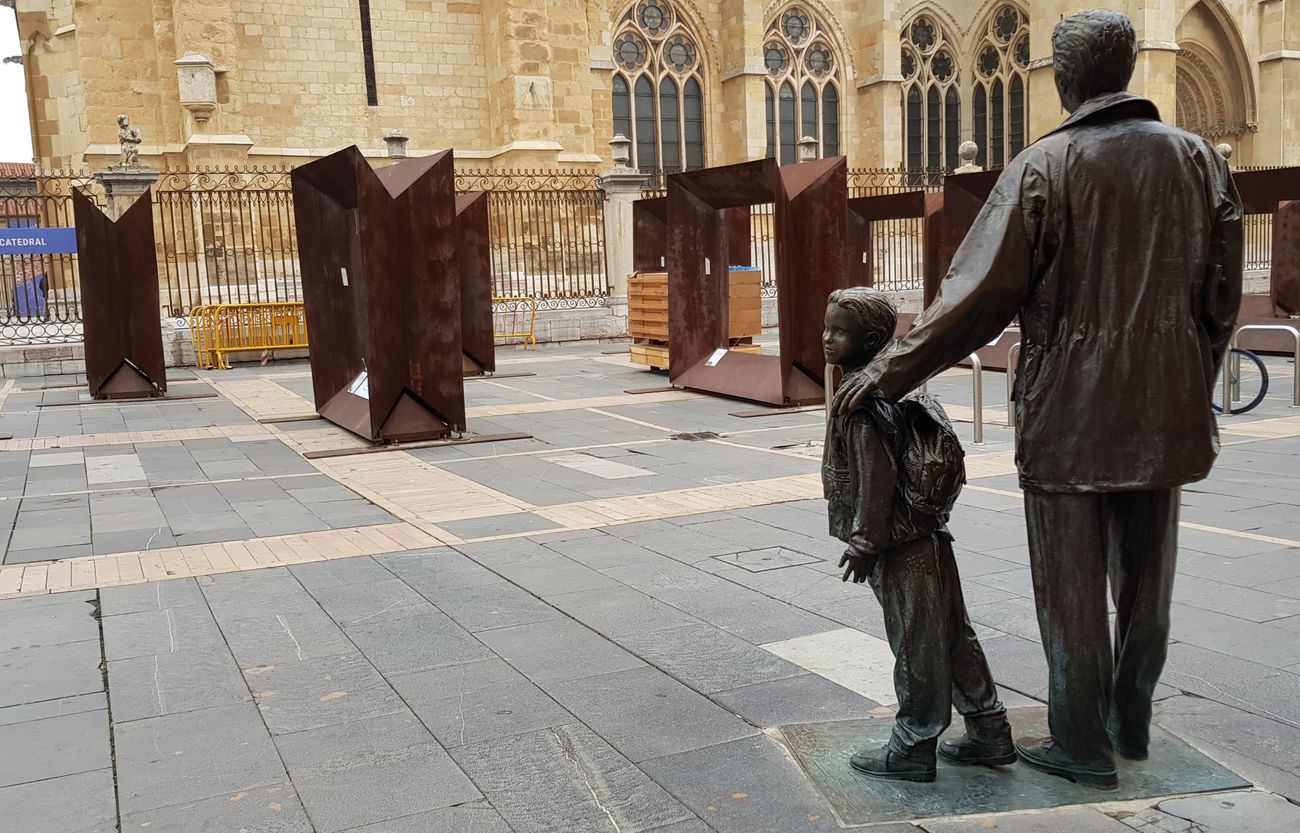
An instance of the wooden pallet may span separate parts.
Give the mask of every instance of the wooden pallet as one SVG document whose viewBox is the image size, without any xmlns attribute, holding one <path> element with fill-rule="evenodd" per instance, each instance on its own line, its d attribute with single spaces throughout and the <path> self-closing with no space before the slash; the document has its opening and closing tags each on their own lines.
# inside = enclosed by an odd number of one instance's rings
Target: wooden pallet
<svg viewBox="0 0 1300 833">
<path fill-rule="evenodd" d="M 628 300 L 628 334 L 635 340 L 630 350 L 631 362 L 661 370 L 669 370 L 668 291 L 668 274 L 663 272 L 642 272 L 629 277 Z M 756 270 L 729 272 L 728 319 L 728 336 L 731 349 L 742 352 L 761 353 L 761 347 L 752 343 L 752 339 L 762 333 L 761 271 Z"/>
<path fill-rule="evenodd" d="M 630 358 L 633 363 L 644 365 L 657 370 L 666 371 L 670 369 L 670 357 L 669 348 L 666 342 L 643 341 L 630 345 Z M 762 346 L 746 342 L 741 342 L 728 347 L 731 351 L 762 354 Z"/>
</svg>

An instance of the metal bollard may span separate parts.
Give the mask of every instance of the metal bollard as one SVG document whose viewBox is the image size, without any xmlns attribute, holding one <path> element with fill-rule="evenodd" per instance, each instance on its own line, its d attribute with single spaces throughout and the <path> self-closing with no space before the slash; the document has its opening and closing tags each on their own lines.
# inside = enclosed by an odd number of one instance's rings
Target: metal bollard
<svg viewBox="0 0 1300 833">
<path fill-rule="evenodd" d="M 1008 414 L 1007 425 L 1014 430 L 1017 428 L 1017 420 L 1016 405 L 1013 398 L 1018 362 L 1021 351 L 1021 343 L 1017 342 L 1008 349 L 1006 378 L 1007 376 L 1007 404 Z"/>
<path fill-rule="evenodd" d="M 976 354 L 971 354 L 969 358 L 972 365 L 972 370 L 974 425 L 974 444 L 978 445 L 983 444 L 983 419 L 982 415 L 983 399 L 982 372 L 982 363 Z"/>
<path fill-rule="evenodd" d="M 1288 333 L 1295 340 L 1295 368 L 1293 372 L 1293 386 L 1292 407 L 1300 407 L 1300 330 L 1296 326 L 1286 325 L 1244 325 L 1236 330 L 1230 343 L 1230 349 L 1238 347 L 1239 337 L 1242 332 L 1262 332 L 1267 331 Z M 1239 387 L 1240 383 L 1240 358 L 1234 354 L 1232 356 L 1236 363 L 1237 378 L 1236 387 L 1238 395 L 1236 399 L 1240 399 Z M 1229 390 L 1229 381 L 1226 366 L 1225 368 L 1224 394 L 1226 398 Z"/>
</svg>

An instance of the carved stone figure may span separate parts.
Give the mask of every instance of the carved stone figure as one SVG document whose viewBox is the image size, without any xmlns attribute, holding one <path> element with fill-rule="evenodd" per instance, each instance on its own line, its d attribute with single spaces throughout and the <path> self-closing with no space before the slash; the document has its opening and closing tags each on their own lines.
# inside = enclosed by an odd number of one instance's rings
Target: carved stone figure
<svg viewBox="0 0 1300 833">
<path fill-rule="evenodd" d="M 142 141 L 141 135 L 138 129 L 129 125 L 129 119 L 124 113 L 116 117 L 119 128 L 120 160 L 118 168 L 139 168 L 138 149 Z"/>
<path fill-rule="evenodd" d="M 863 774 L 884 779 L 929 782 L 936 776 L 936 753 L 957 764 L 1005 765 L 1016 761 L 1011 732 L 981 647 L 968 619 L 947 525 L 947 514 L 964 478 L 960 447 L 941 411 L 934 415 L 947 430 L 948 442 L 938 441 L 928 461 L 942 460 L 951 473 L 928 481 L 910 465 L 921 420 L 933 419 L 918 400 L 897 404 L 875 395 L 829 421 L 823 461 L 823 481 L 832 534 L 847 545 L 841 564 L 845 581 L 868 582 L 883 607 L 887 637 L 896 659 L 894 682 L 899 705 L 894 730 L 887 746 L 854 754 L 850 764 Z M 834 291 L 827 306 L 823 344 L 827 363 L 839 366 L 851 381 L 893 337 L 897 314 L 886 295 L 867 287 Z M 965 717 L 966 737 L 939 745 L 938 738 L 950 723 L 953 706 Z"/>
<path fill-rule="evenodd" d="M 957 254 L 938 296 L 911 332 L 841 389 L 834 407 L 841 410 L 873 393 L 895 400 L 988 342 L 1019 314 L 1023 344 L 1014 394 L 1020 416 L 1017 447 L 1038 616 L 1050 672 L 1048 738 L 1017 742 L 1022 760 L 1034 768 L 1104 790 L 1118 786 L 1114 755 L 1135 759 L 1147 757 L 1153 692 L 1166 659 L 1181 487 L 1207 476 L 1220 446 L 1209 402 L 1240 305 L 1242 270 L 1242 207 L 1225 161 L 1206 140 L 1162 123 L 1153 103 L 1127 92 L 1138 48 L 1131 21 L 1116 11 L 1092 10 L 1062 19 L 1053 33 L 1056 84 L 1068 119 L 1012 160 Z M 1117 613 L 1114 648 L 1108 635 L 1107 577 Z"/>
</svg>

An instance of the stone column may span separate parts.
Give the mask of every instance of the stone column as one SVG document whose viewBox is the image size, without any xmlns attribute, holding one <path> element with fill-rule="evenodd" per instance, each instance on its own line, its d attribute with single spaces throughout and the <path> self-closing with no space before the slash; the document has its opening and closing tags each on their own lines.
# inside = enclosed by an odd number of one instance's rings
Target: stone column
<svg viewBox="0 0 1300 833">
<path fill-rule="evenodd" d="M 142 167 L 133 168 L 110 168 L 95 174 L 95 179 L 104 187 L 107 198 L 106 212 L 115 222 L 140 196 L 146 192 L 159 177 L 158 171 Z"/>
<path fill-rule="evenodd" d="M 857 40 L 852 45 L 855 54 L 856 76 L 843 97 L 848 101 L 852 92 L 853 107 L 846 120 L 842 144 L 851 166 L 894 167 L 904 163 L 901 58 L 900 46 L 902 17 L 907 13 L 899 0 L 862 0 L 852 28 Z"/>
<path fill-rule="evenodd" d="M 605 236 L 605 255 L 607 274 L 611 282 L 614 303 L 625 304 L 628 291 L 628 277 L 633 270 L 633 202 L 639 198 L 650 177 L 629 167 L 630 157 L 630 140 L 619 134 L 610 143 L 615 166 L 600 177 L 599 184 L 605 195 L 603 213 Z"/>
<path fill-rule="evenodd" d="M 713 123 L 721 125 L 722 157 L 709 159 L 710 165 L 723 165 L 764 158 L 766 153 L 765 79 L 767 75 L 763 57 L 764 30 L 763 23 L 764 4 L 745 0 L 723 0 L 721 11 L 722 23 L 717 35 L 720 62 L 721 106 L 713 108 L 722 116 Z"/>
<path fill-rule="evenodd" d="M 530 0 L 484 0 L 482 7 L 488 74 L 488 107 L 493 141 L 511 166 L 534 167 L 554 164 L 562 147 L 555 137 L 554 93 L 551 66 L 554 57 L 551 41 L 551 23 L 548 5 Z"/>
<path fill-rule="evenodd" d="M 1254 164 L 1277 165 L 1300 165 L 1300 132 L 1290 129 L 1300 121 L 1300 102 L 1295 91 L 1300 90 L 1300 5 L 1282 0 L 1259 0 L 1260 23 L 1259 88 L 1258 110 L 1261 115 L 1258 135 L 1254 139 L 1250 160 Z"/>
</svg>

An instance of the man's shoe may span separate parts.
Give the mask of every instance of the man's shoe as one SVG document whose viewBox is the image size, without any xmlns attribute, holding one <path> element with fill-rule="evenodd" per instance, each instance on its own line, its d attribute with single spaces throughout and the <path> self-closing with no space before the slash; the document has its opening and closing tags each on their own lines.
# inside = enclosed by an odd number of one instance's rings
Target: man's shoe
<svg viewBox="0 0 1300 833">
<path fill-rule="evenodd" d="M 936 771 L 933 753 L 914 753 L 907 755 L 897 752 L 887 745 L 878 749 L 860 751 L 851 757 L 850 764 L 854 770 L 871 777 L 881 779 L 927 783 L 935 781 Z"/>
<path fill-rule="evenodd" d="M 1019 759 L 1012 739 L 1010 725 L 1004 719 L 1001 730 L 989 735 L 982 735 L 968 730 L 964 736 L 958 739 L 942 741 L 938 748 L 938 754 L 950 763 L 961 765 L 1003 766 L 1013 764 Z"/>
<path fill-rule="evenodd" d="M 1110 791 L 1118 789 L 1118 778 L 1114 768 L 1102 769 L 1080 765 L 1073 761 L 1059 749 L 1051 738 L 1043 739 L 1025 739 L 1016 743 L 1016 749 L 1021 760 L 1032 768 L 1094 789 Z"/>
</svg>

